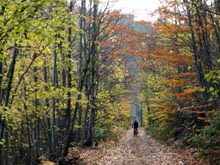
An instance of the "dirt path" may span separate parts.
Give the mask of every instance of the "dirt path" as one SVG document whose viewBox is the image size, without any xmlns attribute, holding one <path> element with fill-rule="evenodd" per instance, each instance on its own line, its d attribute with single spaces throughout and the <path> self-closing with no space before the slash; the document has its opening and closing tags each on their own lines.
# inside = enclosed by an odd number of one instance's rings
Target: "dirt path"
<svg viewBox="0 0 220 165">
<path fill-rule="evenodd" d="M 193 160 L 192 156 L 188 154 L 183 151 L 175 154 L 174 150 L 167 146 L 160 143 L 149 135 L 146 134 L 144 130 L 140 128 L 138 136 L 133 136 L 133 130 L 130 130 L 125 134 L 117 145 L 107 148 L 103 148 L 99 147 L 91 150 L 88 150 L 81 155 L 81 159 L 85 160 L 85 164 L 94 165 L 201 165 L 202 163 Z"/>
</svg>

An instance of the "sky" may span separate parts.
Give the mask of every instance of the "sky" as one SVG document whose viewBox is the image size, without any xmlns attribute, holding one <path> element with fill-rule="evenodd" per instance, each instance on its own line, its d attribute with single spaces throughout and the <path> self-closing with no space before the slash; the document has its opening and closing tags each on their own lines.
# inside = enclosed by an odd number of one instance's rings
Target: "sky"
<svg viewBox="0 0 220 165">
<path fill-rule="evenodd" d="M 123 11 L 121 12 L 127 14 L 129 13 L 134 14 L 135 18 L 135 20 L 141 20 L 152 21 L 154 18 L 151 17 L 150 14 L 152 12 L 155 10 L 156 10 L 160 3 L 159 0 L 118 0 L 118 1 L 115 5 L 111 6 L 114 8 L 112 9 L 117 9 Z"/>
</svg>

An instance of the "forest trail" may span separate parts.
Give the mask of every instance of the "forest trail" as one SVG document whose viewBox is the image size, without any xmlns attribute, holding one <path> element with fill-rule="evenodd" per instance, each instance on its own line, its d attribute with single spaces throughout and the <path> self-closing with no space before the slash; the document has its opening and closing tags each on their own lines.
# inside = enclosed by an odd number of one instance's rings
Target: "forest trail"
<svg viewBox="0 0 220 165">
<path fill-rule="evenodd" d="M 150 135 L 146 134 L 143 128 L 140 128 L 138 136 L 133 136 L 133 130 L 131 129 L 126 132 L 124 136 L 120 139 L 119 143 L 115 145 L 108 148 L 99 147 L 92 149 L 87 150 L 80 156 L 84 161 L 85 164 L 94 165 L 202 165 L 202 163 L 197 161 L 193 160 L 192 153 L 182 150 L 182 151 L 178 150 L 178 152 L 166 145 L 161 143 L 150 136 Z"/>
</svg>

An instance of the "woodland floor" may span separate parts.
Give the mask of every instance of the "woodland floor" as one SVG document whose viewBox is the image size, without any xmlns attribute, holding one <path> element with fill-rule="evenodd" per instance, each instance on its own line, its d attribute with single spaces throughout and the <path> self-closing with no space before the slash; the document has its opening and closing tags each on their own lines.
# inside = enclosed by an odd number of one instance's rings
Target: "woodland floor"
<svg viewBox="0 0 220 165">
<path fill-rule="evenodd" d="M 97 147 L 86 149 L 80 150 L 80 159 L 84 162 L 79 164 L 88 165 L 203 165 L 204 163 L 197 161 L 193 158 L 196 153 L 190 150 L 175 149 L 172 147 L 161 143 L 153 138 L 148 134 L 145 133 L 144 129 L 140 128 L 138 136 L 134 136 L 132 129 L 128 130 L 122 137 L 118 143 L 110 145 L 103 144 Z"/>
</svg>

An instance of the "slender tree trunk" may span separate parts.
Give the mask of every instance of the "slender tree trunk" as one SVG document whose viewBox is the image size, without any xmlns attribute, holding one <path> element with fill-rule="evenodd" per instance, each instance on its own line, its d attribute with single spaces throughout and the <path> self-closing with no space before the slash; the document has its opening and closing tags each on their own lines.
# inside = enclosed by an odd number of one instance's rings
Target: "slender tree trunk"
<svg viewBox="0 0 220 165">
<path fill-rule="evenodd" d="M 208 98 L 208 94 L 207 92 L 205 80 L 203 70 L 201 63 L 200 58 L 198 54 L 198 50 L 197 49 L 195 36 L 194 31 L 194 27 L 192 23 L 192 16 L 190 12 L 190 10 L 187 6 L 187 14 L 189 22 L 189 26 L 191 34 L 192 48 L 194 56 L 194 60 L 197 73 L 199 82 L 200 82 L 200 86 L 205 88 L 205 93 L 204 91 L 203 95 L 203 99 L 205 103 L 207 102 Z M 187 0 L 185 1 L 189 3 Z"/>
<path fill-rule="evenodd" d="M 66 130 L 65 134 L 66 140 L 64 142 L 64 147 L 62 153 L 63 156 L 66 156 L 68 152 L 69 145 L 71 141 L 72 132 L 73 130 L 73 126 L 75 122 L 75 117 L 77 110 L 74 111 L 74 114 L 72 120 L 71 117 L 71 93 L 69 90 L 67 93 L 67 105 L 65 115 Z M 68 66 L 67 71 L 67 86 L 70 91 L 72 78 L 71 73 L 71 67 Z M 69 26 L 68 31 L 68 39 L 69 49 L 71 46 L 71 38 L 72 30 Z M 70 12 L 72 12 L 73 4 L 73 3 L 71 0 L 69 8 Z M 69 51 L 67 55 L 68 60 L 71 61 L 71 52 Z M 76 104 L 78 104 L 77 102 Z"/>
<path fill-rule="evenodd" d="M 34 154 L 34 158 L 32 159 L 32 163 L 35 164 L 36 164 L 36 160 L 39 156 L 39 123 L 38 119 L 39 120 L 38 116 L 37 112 L 38 114 L 38 103 L 39 101 L 37 97 L 37 90 L 38 92 L 37 85 L 38 81 L 37 74 L 37 68 L 35 65 L 34 70 L 34 85 L 35 87 L 34 92 L 35 96 L 34 101 L 34 106 L 33 106 L 35 110 L 33 116 L 34 120 L 35 119 L 33 124 L 34 126 L 33 130 L 32 131 L 33 140 Z M 34 54 L 34 59 L 36 56 L 36 54 Z"/>
<path fill-rule="evenodd" d="M 32 161 L 32 147 L 30 133 L 30 126 L 29 119 L 27 111 L 26 98 L 26 85 L 24 88 L 24 107 L 25 115 L 26 125 L 27 133 L 28 147 L 28 157 L 27 161 L 29 162 L 29 165 Z"/>
<path fill-rule="evenodd" d="M 51 129 L 51 135 L 52 155 L 55 153 L 55 139 L 56 133 L 55 134 L 56 120 L 55 118 L 57 117 L 55 116 L 56 110 L 56 100 L 53 96 L 52 101 L 52 114 Z M 54 43 L 53 52 L 53 80 L 52 84 L 55 89 L 57 86 L 57 81 L 58 77 L 57 72 L 57 58 L 56 43 Z"/>
<path fill-rule="evenodd" d="M 83 85 L 87 85 L 85 84 L 84 84 L 86 80 L 88 75 L 87 76 L 88 72 L 88 68 L 92 65 L 90 64 L 91 60 L 91 57 L 90 59 L 91 51 L 88 56 L 87 58 L 85 53 L 84 55 L 85 55 L 84 59 L 85 65 L 84 63 L 81 79 L 81 81 L 79 85 L 78 92 L 79 94 L 77 96 L 76 102 L 73 114 L 73 116 L 70 123 L 70 127 L 66 136 L 65 143 L 64 142 L 64 147 L 62 155 L 65 156 L 67 155 L 70 142 L 71 142 L 72 131 L 74 127 L 76 121 L 77 115 L 77 113 L 80 108 L 80 103 L 79 103 L 82 98 L 81 91 L 82 93 Z M 95 47 L 96 43 L 95 40 L 94 40 L 93 44 Z M 84 40 L 84 45 L 86 45 L 86 40 Z M 96 24 L 95 20 L 93 25 Z M 95 17 L 97 14 L 96 12 Z M 95 33 L 97 32 L 95 31 L 94 31 Z M 90 32 L 89 34 L 91 34 Z"/>
<path fill-rule="evenodd" d="M 93 142 L 93 130 L 94 122 L 95 104 L 95 80 L 96 62 L 96 51 L 97 47 L 96 43 L 97 33 L 97 19 L 98 5 L 96 1 L 94 1 L 93 8 L 93 25 L 92 37 L 91 54 L 91 60 L 90 67 L 91 71 L 90 78 L 90 87 L 89 85 L 90 92 L 90 101 L 89 99 L 90 105 L 90 112 L 87 135 L 85 145 L 88 146 L 92 146 Z"/>
<path fill-rule="evenodd" d="M 2 105 L 3 101 L 3 92 L 2 85 L 3 71 L 3 62 L 0 62 L 0 105 Z M 2 115 L 0 112 L 0 140 L 2 139 L 3 135 L 4 125 L 4 121 L 2 117 Z M 0 143 L 0 164 L 4 163 L 3 162 L 3 158 L 4 160 L 2 153 L 3 144 L 2 146 Z"/>
<path fill-rule="evenodd" d="M 84 39 L 83 33 L 80 33 L 79 48 L 79 56 L 78 73 L 78 83 L 80 87 L 81 85 L 81 79 L 82 75 L 80 74 L 82 74 L 82 70 L 83 64 L 82 66 L 83 50 L 83 37 Z M 78 143 L 79 142 L 81 141 L 82 132 L 81 134 L 82 127 L 81 129 L 82 121 L 82 107 L 83 106 L 79 105 L 78 120 L 78 125 L 80 126 L 77 130 L 77 135 L 76 139 Z M 84 13 L 86 9 L 85 8 L 85 0 L 81 0 L 80 18 L 79 25 L 80 25 L 80 29 L 85 29 L 85 20 L 84 16 L 85 18 L 85 13 Z"/>
<path fill-rule="evenodd" d="M 5 140 L 5 146 L 4 155 L 5 159 L 3 164 L 5 165 L 9 165 L 9 133 L 8 128 L 5 128 L 4 138 Z"/>
<path fill-rule="evenodd" d="M 70 127 L 65 137 L 64 147 L 63 150 L 62 155 L 65 156 L 67 155 L 69 146 L 71 141 L 72 132 L 75 124 L 78 110 L 80 105 L 79 103 L 82 98 L 82 94 L 81 94 L 83 87 L 83 85 L 87 76 L 88 66 L 89 61 L 88 59 L 87 64 L 84 70 L 82 75 L 80 84 L 79 85 L 78 94 L 76 100 L 75 109 L 74 107 L 73 117 L 71 118 Z"/>
<path fill-rule="evenodd" d="M 8 107 L 10 94 L 11 90 L 12 84 L 14 73 L 15 66 L 16 64 L 16 60 L 18 55 L 18 51 L 16 42 L 14 42 L 14 51 L 12 56 L 12 60 L 7 74 L 7 78 L 8 82 L 7 87 L 5 93 L 5 103 L 4 101 L 5 107 Z M 1 124 L 0 139 L 4 139 L 4 131 L 7 126 L 6 127 L 6 122 L 4 117 L 0 116 L 1 117 L 0 121 L 1 119 Z M 2 145 L 0 145 L 0 155 L 2 155 L 3 151 Z M 4 164 L 8 164 L 7 160 L 9 159 L 6 157 L 3 159 L 5 160 Z M 8 136 L 6 135 L 5 135 L 6 137 Z M 6 138 L 5 140 L 7 140 Z M 7 156 L 6 154 L 5 156 Z"/>
<path fill-rule="evenodd" d="M 65 137 L 66 137 L 64 144 L 64 146 L 62 154 L 64 157 L 67 156 L 68 152 L 68 149 L 71 142 L 72 133 L 75 123 L 77 115 L 77 113 L 79 106 L 79 102 L 77 102 L 81 100 L 81 94 L 78 94 L 77 99 L 77 100 L 74 111 L 73 116 L 71 120 L 70 127 Z"/>
<path fill-rule="evenodd" d="M 50 156 L 52 156 L 53 152 L 52 138 L 50 137 L 52 137 L 51 132 L 52 131 L 51 126 L 49 114 L 48 114 L 46 118 L 47 126 L 47 133 L 48 145 Z M 44 70 L 43 68 L 44 72 L 44 81 L 47 85 L 48 81 L 48 77 L 47 64 L 46 58 L 45 56 L 44 65 Z M 45 105 L 49 110 L 49 100 L 47 97 L 45 100 Z M 48 87 L 46 85 L 45 87 L 45 91 L 48 91 Z"/>
<path fill-rule="evenodd" d="M 69 130 L 71 118 L 71 92 L 69 91 L 72 85 L 71 84 L 72 79 L 71 72 L 71 68 L 72 67 L 68 66 L 67 71 L 67 86 L 69 90 L 68 89 L 67 96 L 67 105 L 65 117 L 65 122 L 67 123 L 66 126 L 66 130 Z M 68 28 L 68 38 L 69 48 L 71 45 L 71 39 L 72 29 L 70 28 Z M 67 57 L 70 62 L 71 60 L 71 53 L 69 50 Z"/>
<path fill-rule="evenodd" d="M 4 104 L 3 103 L 3 91 L 2 84 L 3 80 L 2 82 L 3 78 L 3 61 L 0 61 L 0 105 Z M 3 136 L 4 126 L 4 121 L 2 117 L 2 113 L 0 113 L 0 140 L 1 140 Z M 0 144 L 0 164 L 4 163 L 3 162 L 2 159 L 3 161 L 2 149 L 3 145 Z M 5 7 L 6 6 L 2 6 L 2 13 L 1 11 L 0 16 L 3 16 L 4 15 Z M 4 57 L 3 56 L 3 49 L 4 48 L 0 47 L 0 56 Z M 0 43 L 1 44 L 3 45 L 3 42 Z"/>
</svg>

